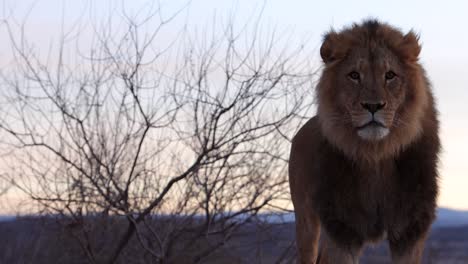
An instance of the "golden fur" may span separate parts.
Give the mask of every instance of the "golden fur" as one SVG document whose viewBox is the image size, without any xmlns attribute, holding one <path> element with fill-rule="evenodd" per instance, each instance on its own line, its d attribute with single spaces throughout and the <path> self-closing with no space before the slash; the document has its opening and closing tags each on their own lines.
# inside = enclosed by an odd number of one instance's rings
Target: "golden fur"
<svg viewBox="0 0 468 264">
<path fill-rule="evenodd" d="M 375 160 L 394 155 L 417 137 L 421 131 L 421 120 L 430 100 L 427 89 L 427 81 L 424 75 L 424 70 L 415 61 L 421 49 L 413 32 L 403 35 L 388 25 L 381 25 L 374 34 L 380 41 L 367 44 L 364 36 L 368 33 L 367 28 L 355 26 L 338 34 L 334 32 L 327 35 L 320 52 L 327 62 L 331 56 L 334 61 L 328 61 L 317 88 L 318 110 L 317 114 L 323 134 L 329 141 L 342 150 L 350 157 L 357 160 Z M 390 104 L 384 110 L 388 116 L 385 124 L 393 129 L 391 134 L 386 138 L 377 142 L 371 142 L 363 140 L 355 135 L 354 127 L 348 124 L 354 120 L 353 114 L 365 111 L 359 103 L 364 100 L 382 100 Z M 398 70 L 396 80 L 391 81 L 399 83 L 383 85 L 377 81 L 368 85 L 380 85 L 382 89 L 376 91 L 374 90 L 356 89 L 355 85 L 346 78 L 346 71 L 360 66 L 363 76 L 369 76 L 376 75 L 383 76 L 387 69 Z M 378 65 L 362 65 L 369 64 L 369 48 L 380 57 Z M 405 94 L 409 87 L 412 89 L 410 94 Z M 383 86 L 396 86 L 389 89 Z M 403 98 L 407 95 L 411 98 Z M 336 50 L 331 51 L 334 46 Z"/>
<path fill-rule="evenodd" d="M 434 215 L 437 192 L 437 158 L 439 147 L 437 116 L 429 83 L 418 60 L 421 48 L 416 35 L 412 32 L 405 34 L 390 26 L 373 20 L 369 20 L 338 32 L 332 31 L 325 36 L 320 52 L 325 66 L 316 91 L 318 105 L 317 116 L 308 121 L 294 138 L 291 150 L 290 165 L 290 181 L 291 193 L 296 215 L 297 245 L 300 263 L 315 263 L 320 254 L 320 263 L 351 263 L 358 260 L 360 250 L 366 241 L 378 241 L 387 232 L 394 261 L 402 263 L 419 263 L 426 234 Z M 319 254 L 318 243 L 321 230 L 323 243 Z"/>
</svg>

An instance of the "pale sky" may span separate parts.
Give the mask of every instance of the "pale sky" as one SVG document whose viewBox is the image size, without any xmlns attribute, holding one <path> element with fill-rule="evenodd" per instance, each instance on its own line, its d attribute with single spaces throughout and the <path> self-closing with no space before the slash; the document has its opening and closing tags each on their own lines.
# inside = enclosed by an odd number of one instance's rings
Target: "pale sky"
<svg viewBox="0 0 468 264">
<path fill-rule="evenodd" d="M 316 56 L 309 58 L 318 62 L 318 49 L 323 34 L 332 27 L 338 29 L 353 22 L 358 22 L 365 18 L 373 17 L 396 26 L 406 31 L 413 29 L 418 32 L 423 46 L 421 60 L 432 82 L 440 115 L 443 150 L 440 166 L 440 189 L 439 206 L 461 209 L 468 209 L 468 123 L 468 34 L 466 28 L 468 24 L 468 1 L 404 1 L 400 0 L 388 1 L 322 1 L 300 0 L 239 0 L 235 1 L 221 0 L 191 0 L 182 16 L 189 27 L 202 27 L 211 24 L 214 16 L 223 18 L 233 15 L 237 24 L 262 11 L 262 26 L 275 27 L 278 31 L 285 30 L 300 39 L 309 39 L 312 55 L 315 49 Z M 93 11 L 95 18 L 112 12 L 110 6 L 118 8 L 123 5 L 131 12 L 137 12 L 148 7 L 141 4 L 151 1 L 135 0 L 122 1 L 112 0 L 81 1 L 73 0 L 64 1 L 54 0 L 2 0 L 0 4 L 0 16 L 2 20 L 11 18 L 22 19 L 29 13 L 26 30 L 27 38 L 45 49 L 57 38 L 63 20 L 66 28 L 82 15 Z M 3 40 L 7 39 L 5 30 L 0 25 L 0 67 L 4 67 L 8 62 L 9 49 Z M 163 10 L 169 13 L 184 6 L 188 1 L 175 0 L 162 2 Z"/>
</svg>

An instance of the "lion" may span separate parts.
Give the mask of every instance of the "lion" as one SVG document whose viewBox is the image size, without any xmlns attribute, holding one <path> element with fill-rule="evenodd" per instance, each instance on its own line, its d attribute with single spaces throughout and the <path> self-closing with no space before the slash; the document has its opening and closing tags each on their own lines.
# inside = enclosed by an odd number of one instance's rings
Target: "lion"
<svg viewBox="0 0 468 264">
<path fill-rule="evenodd" d="M 364 244 L 388 239 L 393 263 L 417 263 L 421 261 L 425 240 L 435 215 L 438 186 L 437 164 L 440 147 L 437 113 L 430 84 L 423 68 L 418 61 L 421 49 L 418 36 L 412 31 L 405 34 L 396 28 L 373 19 L 369 19 L 338 31 L 331 30 L 325 36 L 319 53 L 325 65 L 316 88 L 317 112 L 296 134 L 292 142 L 289 165 L 289 178 L 291 195 L 296 217 L 296 238 L 299 263 L 357 263 Z"/>
</svg>

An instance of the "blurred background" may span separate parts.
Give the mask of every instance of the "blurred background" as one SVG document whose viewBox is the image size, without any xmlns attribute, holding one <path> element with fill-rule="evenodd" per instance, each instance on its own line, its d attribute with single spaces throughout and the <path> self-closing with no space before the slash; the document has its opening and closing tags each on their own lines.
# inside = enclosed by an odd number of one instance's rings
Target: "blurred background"
<svg viewBox="0 0 468 264">
<path fill-rule="evenodd" d="M 295 260 L 294 222 L 287 178 L 287 168 L 290 140 L 304 122 L 315 114 L 313 90 L 321 69 L 319 49 L 324 33 L 371 17 L 390 23 L 406 32 L 412 29 L 419 34 L 422 45 L 420 60 L 432 83 L 440 115 L 443 150 L 440 161 L 440 190 L 438 215 L 426 247 L 424 263 L 468 263 L 468 161 L 465 154 L 468 143 L 468 128 L 466 102 L 468 98 L 468 36 L 466 32 L 468 3 L 461 1 L 395 1 L 391 2 L 369 1 L 217 1 L 213 0 L 171 1 L 116 1 L 2 0 L 0 4 L 0 225 L 1 234 L 0 263 L 289 263 Z M 390 263 L 388 247 L 383 243 L 366 248 L 362 263 Z"/>
</svg>

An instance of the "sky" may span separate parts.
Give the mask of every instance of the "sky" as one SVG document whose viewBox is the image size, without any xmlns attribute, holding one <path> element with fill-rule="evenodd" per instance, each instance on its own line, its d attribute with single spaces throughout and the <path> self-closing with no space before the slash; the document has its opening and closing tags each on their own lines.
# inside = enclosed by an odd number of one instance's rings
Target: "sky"
<svg viewBox="0 0 468 264">
<path fill-rule="evenodd" d="M 432 83 L 440 115 L 443 150 L 440 165 L 440 187 L 439 206 L 468 210 L 468 121 L 468 37 L 466 33 L 468 1 L 361 1 L 266 0 L 262 1 L 254 0 L 196 0 L 188 1 L 174 0 L 172 1 L 160 1 L 163 12 L 170 13 L 183 8 L 183 20 L 176 23 L 186 23 L 189 29 L 202 28 L 213 23 L 213 16 L 222 19 L 232 16 L 237 24 L 241 25 L 251 17 L 261 14 L 262 26 L 278 28 L 278 32 L 287 32 L 301 39 L 307 39 L 312 55 L 310 60 L 319 63 L 318 48 L 324 33 L 332 28 L 339 29 L 354 22 L 358 22 L 370 17 L 389 23 L 406 31 L 412 29 L 419 33 L 422 46 L 420 61 L 425 68 Z M 97 18 L 112 14 L 114 8 L 124 7 L 132 14 L 145 11 L 151 1 L 136 0 L 132 1 L 102 0 L 97 1 L 55 0 L 2 0 L 0 4 L 0 22 L 26 21 L 26 37 L 44 50 L 58 37 L 62 24 L 65 28 L 73 26 L 75 21 L 92 13 L 92 17 Z M 5 41 L 0 41 L 0 67 L 7 65 L 9 50 Z M 4 27 L 0 24 L 0 39 L 6 39 Z"/>
</svg>

